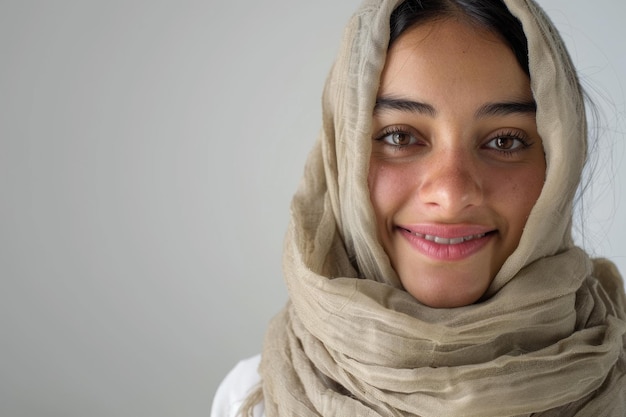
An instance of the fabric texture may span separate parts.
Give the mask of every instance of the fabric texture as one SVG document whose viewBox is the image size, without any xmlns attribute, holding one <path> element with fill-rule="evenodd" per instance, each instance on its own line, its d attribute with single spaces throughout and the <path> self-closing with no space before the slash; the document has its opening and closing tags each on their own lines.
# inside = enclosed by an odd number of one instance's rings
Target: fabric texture
<svg viewBox="0 0 626 417">
<path fill-rule="evenodd" d="M 211 409 L 210 417 L 236 417 L 242 405 L 252 390 L 253 391 L 260 381 L 260 377 L 258 373 L 258 367 L 260 360 L 260 354 L 250 358 L 240 361 L 228 374 L 220 384 L 215 394 Z M 252 413 L 252 417 L 265 417 L 262 403 L 256 405 Z"/>
<path fill-rule="evenodd" d="M 272 321 L 265 340 L 260 368 L 262 396 L 267 416 L 464 416 L 468 417 L 541 416 L 626 416 L 626 304 L 622 281 L 615 267 L 607 260 L 591 260 L 584 251 L 574 246 L 570 233 L 573 201 L 586 155 L 586 125 L 583 101 L 576 75 L 560 37 L 540 8 L 531 0 L 504 0 L 510 10 L 522 23 L 528 40 L 531 85 L 537 104 L 537 124 L 544 146 L 547 166 L 546 181 L 517 248 L 501 268 L 481 302 L 461 308 L 433 309 L 420 304 L 404 290 L 376 236 L 367 183 L 373 109 L 388 42 L 390 14 L 401 0 L 366 0 L 347 26 L 342 47 L 329 77 L 323 94 L 323 129 L 307 163 L 304 178 L 293 200 L 291 218 L 285 244 L 283 266 L 290 299 L 286 307 Z"/>
</svg>

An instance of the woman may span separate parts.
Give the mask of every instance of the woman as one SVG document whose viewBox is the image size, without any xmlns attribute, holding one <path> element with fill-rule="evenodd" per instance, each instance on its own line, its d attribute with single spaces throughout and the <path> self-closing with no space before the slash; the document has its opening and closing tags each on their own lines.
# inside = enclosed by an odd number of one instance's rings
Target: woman
<svg viewBox="0 0 626 417">
<path fill-rule="evenodd" d="M 626 300 L 621 279 L 611 262 L 591 259 L 571 242 L 572 203 L 586 155 L 586 125 L 581 88 L 560 37 L 538 6 L 530 0 L 433 1 L 368 0 L 347 26 L 343 47 L 328 80 L 324 94 L 324 131 L 309 159 L 303 183 L 294 197 L 284 256 L 284 270 L 290 296 L 289 305 L 270 323 L 257 375 L 255 358 L 230 373 L 215 397 L 213 416 L 235 415 L 244 397 L 242 412 L 270 416 L 626 416 Z"/>
</svg>

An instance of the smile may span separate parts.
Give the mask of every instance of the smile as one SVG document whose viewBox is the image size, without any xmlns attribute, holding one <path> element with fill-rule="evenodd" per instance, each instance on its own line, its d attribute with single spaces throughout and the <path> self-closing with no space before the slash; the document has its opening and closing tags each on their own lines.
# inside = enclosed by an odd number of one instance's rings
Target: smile
<svg viewBox="0 0 626 417">
<path fill-rule="evenodd" d="M 398 229 L 412 247 L 420 253 L 432 259 L 440 261 L 458 261 L 464 259 L 473 255 L 485 248 L 493 239 L 497 233 L 497 230 L 490 230 L 481 226 L 418 226 L 409 228 L 405 227 L 398 227 Z M 422 229 L 418 231 L 414 229 Z"/>
<path fill-rule="evenodd" d="M 432 235 L 413 232 L 406 230 L 410 233 L 418 237 L 438 244 L 447 245 L 454 245 L 463 243 L 471 240 L 483 238 L 487 233 L 483 233 L 472 235 L 452 238 L 448 238 Z"/>
</svg>

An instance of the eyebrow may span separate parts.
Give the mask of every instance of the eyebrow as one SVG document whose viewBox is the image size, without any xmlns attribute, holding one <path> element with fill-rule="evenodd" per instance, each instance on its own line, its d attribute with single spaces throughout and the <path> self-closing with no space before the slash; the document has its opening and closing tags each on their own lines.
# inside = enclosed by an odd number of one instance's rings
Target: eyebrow
<svg viewBox="0 0 626 417">
<path fill-rule="evenodd" d="M 536 102 L 532 101 L 518 102 L 513 101 L 509 102 L 489 103 L 484 105 L 476 111 L 475 116 L 477 118 L 481 118 L 491 116 L 506 116 L 512 114 L 535 114 L 537 109 Z"/>
<path fill-rule="evenodd" d="M 406 99 L 402 99 L 398 98 L 381 96 L 376 99 L 374 110 L 374 114 L 387 110 L 396 110 L 400 111 L 424 114 L 432 117 L 436 116 L 437 112 L 434 107 L 428 104 Z"/>
<path fill-rule="evenodd" d="M 424 103 L 407 99 L 386 96 L 382 96 L 377 98 L 374 109 L 374 114 L 387 110 L 392 110 L 422 114 L 433 117 L 437 116 L 437 110 L 431 105 Z M 510 101 L 504 102 L 488 103 L 480 107 L 475 113 L 475 118 L 482 118 L 492 116 L 504 116 L 514 114 L 536 114 L 536 103 L 532 100 L 529 101 Z"/>
</svg>

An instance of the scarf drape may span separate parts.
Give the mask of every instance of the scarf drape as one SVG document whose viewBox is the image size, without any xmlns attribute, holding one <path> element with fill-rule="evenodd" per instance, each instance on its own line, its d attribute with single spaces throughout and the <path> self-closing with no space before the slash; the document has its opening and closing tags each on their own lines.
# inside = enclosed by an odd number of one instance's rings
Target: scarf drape
<svg viewBox="0 0 626 417">
<path fill-rule="evenodd" d="M 403 289 L 377 238 L 367 186 L 367 173 L 370 154 L 372 114 L 389 38 L 389 17 L 401 0 L 366 0 L 347 26 L 342 47 L 326 84 L 323 99 L 323 129 L 305 168 L 305 176 L 292 202 L 292 216 L 285 243 L 283 266 L 290 299 L 286 307 L 272 320 L 265 341 L 260 369 L 266 416 L 478 416 L 626 416 L 626 304 L 622 280 L 614 266 L 607 260 L 591 260 L 584 251 L 574 246 L 571 237 L 572 204 L 586 155 L 586 122 L 582 95 L 574 69 L 560 37 L 540 8 L 530 0 L 506 0 L 507 7 L 522 23 L 528 41 L 531 85 L 537 105 L 537 123 L 546 155 L 547 173 L 544 187 L 527 223 L 518 247 L 501 268 L 481 302 L 456 309 L 433 309 L 420 304 Z"/>
</svg>

